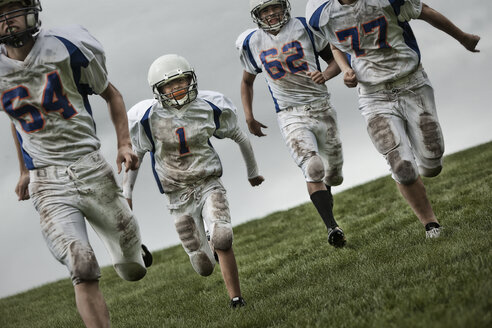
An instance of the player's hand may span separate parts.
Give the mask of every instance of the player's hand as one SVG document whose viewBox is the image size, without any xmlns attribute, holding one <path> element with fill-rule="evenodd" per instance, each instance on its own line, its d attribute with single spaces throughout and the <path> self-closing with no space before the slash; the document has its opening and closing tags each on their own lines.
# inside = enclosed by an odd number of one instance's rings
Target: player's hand
<svg viewBox="0 0 492 328">
<path fill-rule="evenodd" d="M 317 71 L 307 72 L 306 71 L 306 75 L 311 78 L 312 81 L 318 84 L 323 84 L 327 81 L 326 80 L 324 76 L 321 71 L 315 70 Z"/>
<path fill-rule="evenodd" d="M 254 119 L 247 121 L 248 128 L 251 134 L 252 133 L 254 135 L 259 137 L 266 136 L 261 129 L 263 128 L 267 128 L 268 127 L 259 122 Z"/>
<path fill-rule="evenodd" d="M 122 163 L 124 163 L 125 167 L 125 172 L 127 172 L 131 169 L 132 170 L 138 169 L 139 165 L 139 162 L 138 157 L 133 151 L 131 147 L 131 146 L 126 145 L 119 148 L 118 149 L 118 153 L 116 161 L 117 163 L 118 170 L 118 174 L 121 173 L 122 167 Z"/>
<path fill-rule="evenodd" d="M 465 33 L 463 37 L 460 41 L 461 44 L 468 50 L 472 52 L 480 52 L 480 50 L 476 49 L 476 47 L 480 39 L 481 38 L 477 35 L 466 33 Z"/>
<path fill-rule="evenodd" d="M 258 186 L 264 181 L 264 177 L 262 176 L 258 176 L 250 179 L 248 179 L 252 187 Z"/>
<path fill-rule="evenodd" d="M 130 209 L 132 209 L 133 211 L 132 200 L 133 199 L 126 198 L 127 201 L 129 205 Z"/>
<path fill-rule="evenodd" d="M 17 194 L 18 198 L 19 201 L 26 200 L 30 199 L 29 191 L 28 187 L 30 180 L 29 172 L 27 171 L 21 173 L 20 177 L 15 189 L 15 193 Z"/>
<path fill-rule="evenodd" d="M 344 83 L 347 87 L 352 88 L 357 86 L 358 82 L 357 78 L 353 69 L 347 69 L 349 70 L 342 72 L 344 73 L 343 80 L 344 78 Z"/>
</svg>

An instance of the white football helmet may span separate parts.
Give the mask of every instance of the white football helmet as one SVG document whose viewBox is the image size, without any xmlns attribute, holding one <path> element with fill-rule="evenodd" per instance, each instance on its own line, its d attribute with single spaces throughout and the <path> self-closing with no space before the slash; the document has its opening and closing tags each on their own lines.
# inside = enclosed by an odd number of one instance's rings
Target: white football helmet
<svg viewBox="0 0 492 328">
<path fill-rule="evenodd" d="M 179 107 L 189 103 L 195 100 L 198 93 L 196 76 L 194 70 L 187 60 L 183 57 L 175 54 L 169 54 L 157 58 L 150 66 L 148 74 L 148 82 L 152 89 L 155 98 L 160 102 L 163 107 Z M 160 92 L 160 89 L 166 84 L 174 80 L 183 77 L 189 77 L 189 84 L 187 87 L 165 94 Z"/>
<path fill-rule="evenodd" d="M 255 23 L 262 29 L 266 31 L 273 32 L 277 32 L 289 21 L 290 17 L 290 4 L 288 0 L 250 0 L 250 10 L 253 21 Z M 279 19 L 278 23 L 271 25 L 260 18 L 260 11 L 267 7 L 272 5 L 281 5 L 283 10 L 282 15 Z"/>
<path fill-rule="evenodd" d="M 0 0 L 0 8 L 11 3 L 21 3 L 24 8 L 9 11 L 0 15 L 0 22 L 5 22 L 9 27 L 8 34 L 0 37 L 0 43 L 4 43 L 10 46 L 18 48 L 23 46 L 28 39 L 38 32 L 42 22 L 39 19 L 39 12 L 42 11 L 41 5 L 39 0 Z M 10 28 L 10 23 L 9 19 L 11 19 L 19 16 L 23 16 L 25 20 L 26 29 L 19 31 Z"/>
</svg>

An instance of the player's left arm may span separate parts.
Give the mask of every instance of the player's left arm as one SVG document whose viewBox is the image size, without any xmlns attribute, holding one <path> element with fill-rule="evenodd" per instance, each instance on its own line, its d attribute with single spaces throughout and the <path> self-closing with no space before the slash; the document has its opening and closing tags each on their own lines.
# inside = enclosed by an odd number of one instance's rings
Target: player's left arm
<svg viewBox="0 0 492 328">
<path fill-rule="evenodd" d="M 30 197 L 28 187 L 30 180 L 29 172 L 25 164 L 22 153 L 20 143 L 17 137 L 17 132 L 13 123 L 11 125 L 11 130 L 14 141 L 16 148 L 18 158 L 20 175 L 19 180 L 16 186 L 15 191 L 18 197 L 18 201 L 24 200 L 28 200 Z"/>
<path fill-rule="evenodd" d="M 436 28 L 441 30 L 457 40 L 468 50 L 472 52 L 480 52 L 476 47 L 480 39 L 480 36 L 464 32 L 446 17 L 439 12 L 430 7 L 423 2 L 421 12 L 418 18 L 425 21 L 430 24 Z"/>
<path fill-rule="evenodd" d="M 137 169 L 139 165 L 138 156 L 132 151 L 132 145 L 129 132 L 127 116 L 125 106 L 122 95 L 120 93 L 110 82 L 105 90 L 100 95 L 107 103 L 111 118 L 116 131 L 118 152 L 116 161 L 118 169 L 118 173 L 120 173 L 122 169 L 122 163 L 125 163 L 125 171 Z"/>
</svg>

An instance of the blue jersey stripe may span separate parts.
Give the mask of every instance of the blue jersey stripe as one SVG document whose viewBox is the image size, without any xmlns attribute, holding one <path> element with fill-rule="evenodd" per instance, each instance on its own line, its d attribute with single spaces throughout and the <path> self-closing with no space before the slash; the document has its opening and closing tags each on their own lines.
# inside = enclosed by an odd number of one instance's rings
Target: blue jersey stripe
<svg viewBox="0 0 492 328">
<path fill-rule="evenodd" d="M 317 66 L 317 70 L 321 72 L 321 68 L 319 60 L 319 55 L 315 44 L 314 37 L 313 33 L 308 26 L 305 18 L 303 17 L 296 17 L 303 25 L 307 32 L 309 37 L 312 44 L 313 49 L 315 58 L 315 61 Z"/>
<path fill-rule="evenodd" d="M 398 22 L 399 26 L 403 29 L 403 35 L 405 43 L 413 50 L 417 53 L 419 60 L 419 64 L 421 59 L 421 54 L 418 46 L 417 41 L 411 28 L 409 23 L 407 22 Z"/>
<path fill-rule="evenodd" d="M 257 30 L 254 30 L 246 37 L 243 43 L 243 49 L 246 50 L 249 59 L 254 68 L 257 73 L 261 73 L 262 72 L 261 68 L 258 67 L 251 51 L 249 44 L 250 39 L 252 36 Z"/>
<path fill-rule="evenodd" d="M 320 17 L 322 12 L 324 8 L 330 1 L 327 1 L 321 5 L 313 14 L 309 20 L 309 24 L 314 30 L 319 31 L 320 31 L 319 24 Z"/>
<path fill-rule="evenodd" d="M 79 93 L 83 98 L 84 106 L 88 113 L 92 116 L 92 110 L 89 102 L 88 95 L 95 94 L 91 87 L 87 84 L 80 83 L 81 73 L 81 67 L 88 67 L 89 63 L 88 59 L 84 56 L 80 49 L 76 46 L 70 41 L 64 38 L 59 36 L 54 36 L 60 40 L 67 50 L 70 55 L 70 63 L 72 70 L 73 77 Z M 95 129 L 96 125 L 94 119 L 93 118 L 94 127 Z"/>
<path fill-rule="evenodd" d="M 16 129 L 16 134 L 20 144 L 21 150 L 22 155 L 24 160 L 25 165 L 28 170 L 32 170 L 35 169 L 35 166 L 34 166 L 32 157 L 26 152 L 22 146 L 23 145 L 23 141 L 22 137 Z"/>
<path fill-rule="evenodd" d="M 214 104 L 204 99 L 211 107 L 213 110 L 214 118 L 215 128 L 217 131 L 220 127 L 220 116 L 222 113 L 222 111 Z M 214 136 L 219 139 L 223 139 L 222 138 L 218 136 L 214 133 Z"/>
<path fill-rule="evenodd" d="M 421 54 L 415 37 L 411 28 L 408 22 L 402 22 L 398 21 L 398 25 L 403 29 L 403 35 L 405 43 L 413 50 L 417 53 L 420 62 L 421 58 Z M 400 15 L 400 10 L 403 5 L 404 5 L 405 1 L 403 0 L 388 0 L 392 7 L 397 17 Z"/>
<path fill-rule="evenodd" d="M 271 94 L 275 107 L 276 112 L 277 114 L 280 110 L 280 108 L 276 99 L 274 96 L 272 91 L 269 85 L 268 86 L 268 82 L 267 80 L 268 89 Z"/>
<path fill-rule="evenodd" d="M 155 144 L 153 139 L 152 136 L 149 119 L 150 111 L 151 113 L 152 106 L 150 106 L 145 113 L 145 114 L 140 121 L 140 124 L 142 124 L 145 133 L 152 145 L 152 151 L 150 152 L 151 160 L 151 165 L 153 174 L 157 184 L 159 190 L 161 194 L 164 193 L 164 190 L 159 178 L 159 177 L 155 168 L 155 159 L 154 155 L 155 149 Z"/>
<path fill-rule="evenodd" d="M 394 11 L 397 17 L 400 13 L 400 9 L 402 5 L 403 6 L 405 1 L 403 0 L 389 0 L 389 2 L 393 8 Z"/>
</svg>

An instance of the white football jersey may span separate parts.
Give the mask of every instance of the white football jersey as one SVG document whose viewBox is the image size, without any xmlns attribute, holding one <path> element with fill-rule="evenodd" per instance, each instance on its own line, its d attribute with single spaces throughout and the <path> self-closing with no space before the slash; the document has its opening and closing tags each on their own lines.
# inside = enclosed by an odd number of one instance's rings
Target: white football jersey
<svg viewBox="0 0 492 328">
<path fill-rule="evenodd" d="M 277 112 L 291 106 L 303 105 L 328 97 L 327 86 L 313 82 L 306 72 L 321 70 L 317 53 L 327 47 L 328 43 L 311 32 L 304 18 L 290 18 L 288 23 L 275 36 L 260 29 L 250 29 L 242 33 L 236 41 L 236 47 L 239 51 L 242 65 L 245 71 L 255 75 L 263 71 L 269 87 Z"/>
<path fill-rule="evenodd" d="M 31 51 L 23 62 L 8 58 L 4 45 L 0 49 L 0 75 L 1 109 L 8 114 L 15 126 L 27 168 L 32 169 L 52 165 L 69 165 L 84 155 L 99 149 L 100 143 L 96 135 L 88 95 L 104 91 L 108 84 L 104 52 L 100 43 L 95 39 L 80 25 L 48 30 L 41 30 Z"/>
<path fill-rule="evenodd" d="M 199 91 L 196 100 L 178 109 L 170 107 L 163 108 L 157 100 L 144 100 L 132 107 L 128 112 L 128 117 L 132 142 L 134 150 L 141 159 L 147 151 L 151 153 L 152 169 L 161 193 L 168 193 L 188 187 L 209 176 L 221 177 L 222 173 L 222 166 L 218 155 L 209 140 L 213 136 L 221 139 L 227 137 L 239 143 L 247 143 L 246 160 L 248 171 L 248 179 L 258 175 L 256 164 L 249 141 L 245 133 L 241 131 L 237 124 L 236 108 L 230 99 L 217 92 L 209 91 Z M 124 189 L 133 188 L 124 184 Z"/>
<path fill-rule="evenodd" d="M 342 5 L 338 0 L 309 0 L 306 9 L 306 17 L 310 26 L 314 32 L 327 40 L 341 51 L 350 55 L 350 63 L 356 74 L 359 83 L 369 85 L 393 81 L 405 76 L 416 70 L 420 62 L 420 52 L 414 35 L 407 20 L 419 18 L 422 6 L 421 0 L 358 0 L 350 5 Z"/>
</svg>

